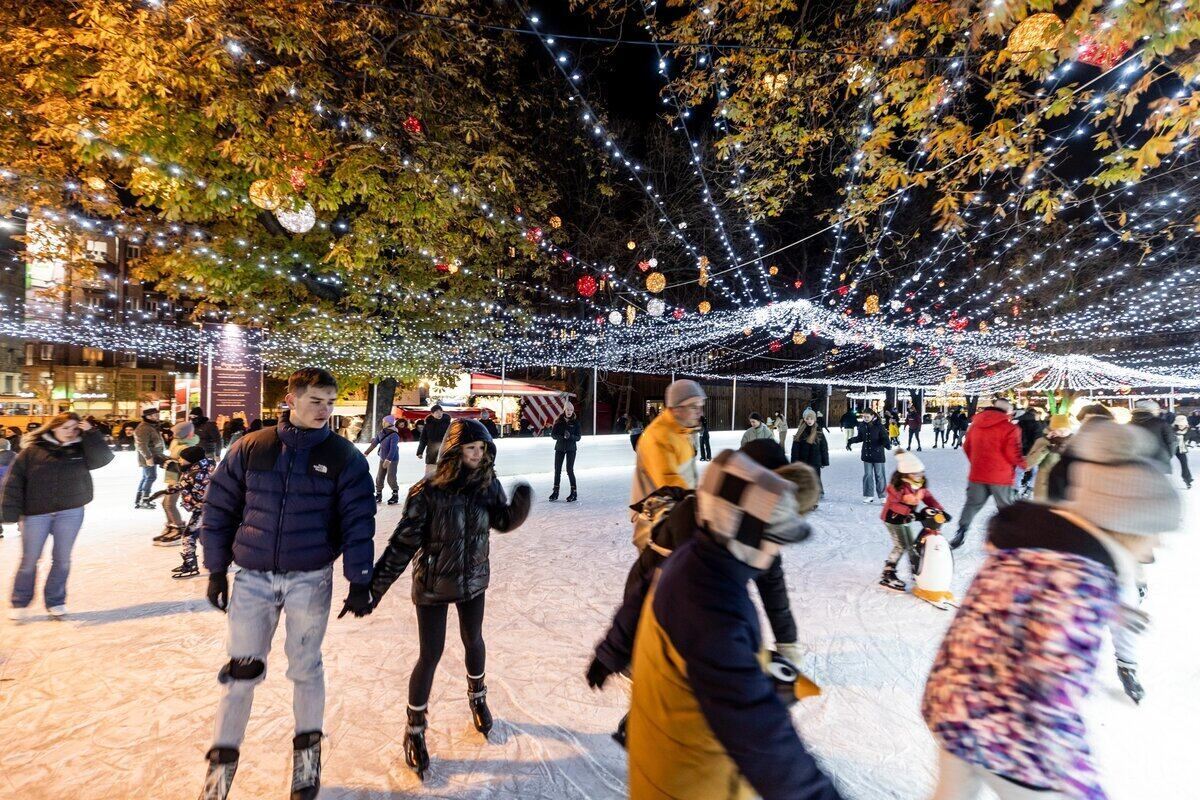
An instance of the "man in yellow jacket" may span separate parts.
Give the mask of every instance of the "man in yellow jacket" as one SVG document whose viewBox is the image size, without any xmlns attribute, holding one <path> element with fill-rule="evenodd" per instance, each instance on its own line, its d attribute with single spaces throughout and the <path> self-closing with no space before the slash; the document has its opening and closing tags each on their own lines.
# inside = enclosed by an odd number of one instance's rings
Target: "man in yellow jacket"
<svg viewBox="0 0 1200 800">
<path fill-rule="evenodd" d="M 695 490 L 697 482 L 696 453 L 691 436 L 698 429 L 706 398 L 704 391 L 694 380 L 679 379 L 667 386 L 665 398 L 667 408 L 645 429 L 638 442 L 636 466 L 631 493 L 631 504 L 636 504 L 660 488 L 667 487 Z"/>
</svg>

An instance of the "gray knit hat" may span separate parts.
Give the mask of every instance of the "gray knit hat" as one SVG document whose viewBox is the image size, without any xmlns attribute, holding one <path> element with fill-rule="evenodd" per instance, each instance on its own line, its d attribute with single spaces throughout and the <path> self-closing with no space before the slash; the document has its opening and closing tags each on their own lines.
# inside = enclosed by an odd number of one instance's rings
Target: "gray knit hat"
<svg viewBox="0 0 1200 800">
<path fill-rule="evenodd" d="M 171 429 L 173 437 L 176 438 L 185 439 L 191 437 L 194 433 L 194 427 L 193 423 L 186 421 L 175 424 Z"/>
<path fill-rule="evenodd" d="M 1071 440 L 1069 454 L 1075 459 L 1069 466 L 1067 502 L 1062 507 L 1105 530 L 1123 534 L 1154 535 L 1179 529 L 1182 519 L 1182 505 L 1178 494 L 1151 460 L 1157 446 L 1150 434 L 1137 427 L 1093 417 Z"/>
<path fill-rule="evenodd" d="M 668 408 L 678 407 L 691 398 L 707 399 L 706 394 L 697 382 L 687 379 L 678 379 L 668 385 L 665 395 L 665 403 Z"/>
</svg>

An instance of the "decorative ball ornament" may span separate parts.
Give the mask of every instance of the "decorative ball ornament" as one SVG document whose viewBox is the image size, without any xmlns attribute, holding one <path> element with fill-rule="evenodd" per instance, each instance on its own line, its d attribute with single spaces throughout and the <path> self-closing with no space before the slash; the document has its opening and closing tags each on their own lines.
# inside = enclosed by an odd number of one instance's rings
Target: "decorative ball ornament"
<svg viewBox="0 0 1200 800">
<path fill-rule="evenodd" d="M 590 298 L 595 295 L 598 287 L 596 279 L 590 275 L 584 275 L 578 278 L 576 286 L 578 294 L 582 297 L 586 298 Z"/>
<path fill-rule="evenodd" d="M 609 313 L 608 318 L 609 323 L 615 326 L 619 326 L 623 320 L 623 316 L 620 311 L 613 310 Z"/>
<path fill-rule="evenodd" d="M 97 176 L 91 176 L 86 179 L 86 183 L 89 188 L 94 191 L 102 191 L 107 187 L 104 179 Z"/>
<path fill-rule="evenodd" d="M 551 229 L 560 229 L 562 226 L 562 221 L 559 216 L 555 215 L 550 217 L 549 222 Z"/>
<path fill-rule="evenodd" d="M 543 238 L 544 234 L 540 227 L 535 226 L 528 229 L 525 233 L 526 240 L 535 245 L 540 244 Z"/>
<path fill-rule="evenodd" d="M 261 209 L 274 212 L 281 204 L 281 194 L 273 182 L 267 179 L 257 179 L 250 185 L 248 194 L 252 204 Z"/>
<path fill-rule="evenodd" d="M 768 346 L 768 348 L 772 353 L 781 351 L 783 346 L 781 342 L 777 340 L 773 340 Z"/>
<path fill-rule="evenodd" d="M 658 318 L 662 316 L 665 311 L 665 304 L 661 299 L 653 298 L 647 304 L 647 313 L 652 317 Z"/>
<path fill-rule="evenodd" d="M 643 260 L 638 262 L 637 266 L 640 271 L 645 272 L 649 271 L 651 268 L 649 261 Z"/>
<path fill-rule="evenodd" d="M 872 294 L 867 297 L 864 306 L 864 312 L 869 315 L 875 315 L 880 313 L 879 296 L 876 294 Z"/>
<path fill-rule="evenodd" d="M 288 181 L 293 191 L 297 193 L 302 192 L 307 186 L 307 170 L 302 167 L 292 167 L 288 173 Z"/>
<path fill-rule="evenodd" d="M 980 321 L 979 324 L 978 329 L 981 334 L 987 333 L 989 329 L 989 324 L 985 321 Z"/>
<path fill-rule="evenodd" d="M 1056 15 L 1048 12 L 1029 15 L 1009 33 L 1006 49 L 1011 53 L 1026 55 L 1055 48 L 1064 31 L 1063 21 Z"/>
<path fill-rule="evenodd" d="M 457 259 L 452 259 L 449 263 L 449 268 L 448 270 L 449 274 L 458 274 L 460 267 L 460 261 Z"/>
<path fill-rule="evenodd" d="M 710 261 L 707 256 L 702 255 L 698 259 L 698 267 L 702 269 L 706 268 L 710 265 Z"/>
<path fill-rule="evenodd" d="M 316 221 L 315 210 L 311 204 L 306 202 L 303 207 L 296 211 L 276 209 L 274 213 L 281 226 L 291 233 L 296 234 L 303 234 L 312 229 Z"/>
<path fill-rule="evenodd" d="M 664 275 L 659 272 L 652 272 L 647 276 L 645 284 L 648 291 L 655 294 L 662 292 L 666 287 L 666 280 Z"/>
<path fill-rule="evenodd" d="M 629 240 L 626 244 L 627 249 L 631 250 L 635 250 L 637 246 L 636 242 L 633 240 Z"/>
<path fill-rule="evenodd" d="M 657 268 L 658 264 L 657 258 L 653 257 L 648 259 L 648 263 L 651 268 Z"/>
<path fill-rule="evenodd" d="M 743 328 L 743 335 L 748 337 L 752 334 L 753 330 L 752 328 L 747 326 Z"/>
<path fill-rule="evenodd" d="M 846 296 L 850 289 L 850 285 L 842 285 L 837 288 L 837 293 L 841 296 Z"/>
<path fill-rule="evenodd" d="M 921 313 L 919 316 L 917 321 L 919 325 L 923 326 L 927 325 L 932 321 L 932 317 L 927 313 Z"/>
<path fill-rule="evenodd" d="M 705 315 L 709 313 L 712 309 L 711 303 L 706 300 L 700 302 L 698 306 L 698 310 L 700 314 Z"/>
<path fill-rule="evenodd" d="M 1085 33 L 1080 36 L 1076 57 L 1078 61 L 1105 70 L 1110 69 L 1120 62 L 1130 48 L 1129 42 L 1120 41 L 1113 43 L 1102 42 L 1095 36 L 1089 33 Z"/>
<path fill-rule="evenodd" d="M 438 272 L 443 273 L 450 273 L 450 265 L 445 262 L 435 262 L 435 268 Z"/>
<path fill-rule="evenodd" d="M 423 131 L 423 126 L 420 120 L 416 117 L 412 115 L 408 115 L 403 122 L 402 126 L 405 131 L 411 135 L 420 135 Z"/>
<path fill-rule="evenodd" d="M 792 340 L 793 344 L 799 345 L 803 345 L 807 340 L 807 336 L 803 333 L 797 331 L 792 334 Z"/>
<path fill-rule="evenodd" d="M 900 300 L 892 300 L 888 303 L 892 311 L 897 311 L 902 308 L 903 304 Z"/>
<path fill-rule="evenodd" d="M 798 279 L 794 281 L 793 285 L 795 289 L 799 289 L 803 287 L 803 280 Z"/>
<path fill-rule="evenodd" d="M 672 317 L 677 321 L 683 319 L 686 313 L 682 307 L 676 307 L 672 313 Z"/>
<path fill-rule="evenodd" d="M 779 272 L 779 268 L 775 265 L 771 265 L 768 270 L 770 276 L 776 276 Z"/>
<path fill-rule="evenodd" d="M 706 287 L 710 281 L 710 276 L 707 267 L 701 266 L 698 283 L 701 287 Z"/>
</svg>

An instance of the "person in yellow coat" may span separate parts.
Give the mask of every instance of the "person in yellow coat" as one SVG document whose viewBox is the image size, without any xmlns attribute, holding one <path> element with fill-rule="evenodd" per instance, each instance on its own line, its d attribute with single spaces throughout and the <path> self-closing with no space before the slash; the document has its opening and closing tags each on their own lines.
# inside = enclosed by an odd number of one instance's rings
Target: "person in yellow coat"
<svg viewBox="0 0 1200 800">
<path fill-rule="evenodd" d="M 699 427 L 706 397 L 704 390 L 693 380 L 681 379 L 673 382 L 667 387 L 665 397 L 666 407 L 642 433 L 636 445 L 637 456 L 630 501 L 631 505 L 639 503 L 657 490 L 666 487 L 675 487 L 685 490 L 695 490 L 697 480 L 696 451 L 692 442 L 692 435 Z M 640 551 L 649 541 L 635 524 L 634 543 Z"/>
<path fill-rule="evenodd" d="M 841 796 L 802 743 L 775 685 L 760 661 L 762 646 L 758 617 L 746 584 L 757 574 L 771 565 L 782 545 L 803 539 L 808 534 L 792 481 L 761 466 L 743 452 L 724 451 L 710 465 L 697 493 L 696 534 L 669 557 L 644 605 L 633 652 L 633 694 L 628 726 L 630 800 L 742 800 L 760 796 L 765 800 L 840 800 Z"/>
</svg>

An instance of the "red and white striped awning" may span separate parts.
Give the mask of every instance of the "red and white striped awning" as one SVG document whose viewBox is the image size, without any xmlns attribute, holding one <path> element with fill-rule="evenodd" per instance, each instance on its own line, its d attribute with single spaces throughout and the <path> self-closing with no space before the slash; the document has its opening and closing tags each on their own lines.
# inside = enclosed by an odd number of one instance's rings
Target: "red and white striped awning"
<svg viewBox="0 0 1200 800">
<path fill-rule="evenodd" d="M 519 381 L 509 378 L 503 381 L 497 376 L 484 373 L 471 373 L 470 377 L 471 395 L 496 395 L 534 397 L 565 397 L 571 395 L 571 393 Z"/>
<path fill-rule="evenodd" d="M 523 404 L 523 415 L 530 420 L 539 428 L 545 428 L 553 424 L 555 420 L 563 410 L 569 400 L 565 394 L 561 393 L 553 396 L 535 395 L 526 395 Z"/>
</svg>

